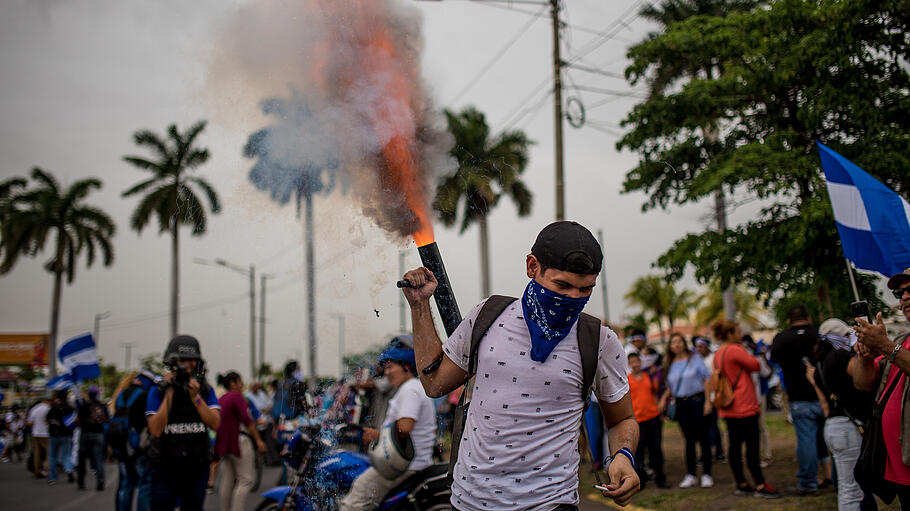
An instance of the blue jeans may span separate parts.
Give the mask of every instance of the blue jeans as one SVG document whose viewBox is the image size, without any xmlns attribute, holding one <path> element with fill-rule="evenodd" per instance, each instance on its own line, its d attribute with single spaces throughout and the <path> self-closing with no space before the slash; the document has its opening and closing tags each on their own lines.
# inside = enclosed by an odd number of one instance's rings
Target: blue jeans
<svg viewBox="0 0 910 511">
<path fill-rule="evenodd" d="M 137 492 L 137 511 L 148 511 L 150 502 L 150 480 L 149 461 L 147 455 L 140 455 L 134 459 L 119 462 L 119 478 L 117 496 L 117 511 L 130 511 L 132 508 L 133 494 Z"/>
<path fill-rule="evenodd" d="M 72 456 L 72 448 L 73 440 L 72 436 L 52 436 L 49 440 L 49 467 L 48 480 L 55 481 L 57 478 L 57 470 L 58 464 L 62 465 L 65 473 L 72 473 L 73 469 Z"/>
<path fill-rule="evenodd" d="M 105 469 L 106 447 L 105 439 L 103 433 L 91 432 L 82 431 L 79 444 L 79 461 L 77 469 L 79 486 L 84 486 L 84 482 L 86 469 L 86 462 L 89 461 L 95 473 L 97 482 L 102 484 L 105 480 Z"/>
<path fill-rule="evenodd" d="M 820 404 L 816 401 L 797 401 L 790 403 L 790 411 L 797 437 L 797 459 L 798 463 L 797 482 L 797 488 L 801 491 L 813 491 L 818 489 L 817 475 L 818 471 L 818 455 L 817 438 L 824 424 L 824 415 Z"/>
</svg>

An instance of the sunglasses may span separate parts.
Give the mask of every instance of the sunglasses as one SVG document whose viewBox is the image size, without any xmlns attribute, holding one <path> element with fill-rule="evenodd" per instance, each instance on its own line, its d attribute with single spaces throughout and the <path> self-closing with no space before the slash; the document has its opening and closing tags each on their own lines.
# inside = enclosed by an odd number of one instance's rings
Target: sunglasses
<svg viewBox="0 0 910 511">
<path fill-rule="evenodd" d="M 910 291 L 910 286 L 904 286 L 906 287 L 899 288 L 892 290 L 892 293 L 895 298 L 899 300 L 902 299 L 903 296 L 905 292 Z"/>
</svg>

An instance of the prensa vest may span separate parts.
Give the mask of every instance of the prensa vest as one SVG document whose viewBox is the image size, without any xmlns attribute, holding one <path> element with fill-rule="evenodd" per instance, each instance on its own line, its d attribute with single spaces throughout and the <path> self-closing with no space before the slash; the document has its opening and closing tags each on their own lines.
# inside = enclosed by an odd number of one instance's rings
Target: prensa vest
<svg viewBox="0 0 910 511">
<path fill-rule="evenodd" d="M 173 467 L 190 465 L 197 466 L 207 466 L 211 460 L 211 444 L 207 427 L 204 423 L 185 389 L 175 388 L 172 405 L 168 418 L 168 422 L 161 436 L 151 438 L 149 453 L 150 462 L 154 465 L 161 465 Z M 210 391 L 207 383 L 203 381 L 200 386 L 200 395 L 204 396 Z"/>
</svg>

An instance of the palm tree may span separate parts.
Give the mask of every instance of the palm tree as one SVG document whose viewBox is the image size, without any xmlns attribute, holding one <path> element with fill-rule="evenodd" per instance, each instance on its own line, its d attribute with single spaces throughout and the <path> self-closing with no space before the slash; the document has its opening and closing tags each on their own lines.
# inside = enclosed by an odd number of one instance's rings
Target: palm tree
<svg viewBox="0 0 910 511">
<path fill-rule="evenodd" d="M 85 251 L 87 267 L 91 267 L 99 251 L 105 267 L 113 263 L 113 251 L 111 240 L 115 233 L 115 225 L 109 216 L 99 209 L 82 203 L 92 190 L 102 188 L 101 180 L 93 178 L 79 180 L 64 190 L 52 175 L 38 168 L 33 168 L 30 175 L 36 186 L 9 195 L 3 223 L 2 242 L 3 247 L 0 274 L 8 273 L 14 267 L 19 255 L 33 257 L 43 251 L 48 240 L 53 240 L 52 257 L 45 263 L 45 269 L 53 274 L 54 280 L 50 325 L 49 364 L 50 376 L 56 375 L 56 349 L 63 278 L 70 284 L 74 281 L 77 258 Z M 19 180 L 12 188 L 21 188 L 23 180 Z"/>
<path fill-rule="evenodd" d="M 131 227 L 139 234 L 155 215 L 158 221 L 159 234 L 168 233 L 172 236 L 172 254 L 170 312 L 170 337 L 177 336 L 179 299 L 179 226 L 184 225 L 192 226 L 192 235 L 201 236 L 207 231 L 207 212 L 194 187 L 198 188 L 207 197 L 212 214 L 220 213 L 221 206 L 214 188 L 202 178 L 189 175 L 190 171 L 208 161 L 210 154 L 207 148 L 193 146 L 196 138 L 206 126 L 206 121 L 200 121 L 181 134 L 175 124 L 168 126 L 166 139 L 149 130 L 141 130 L 134 133 L 134 141 L 137 145 L 151 149 L 152 157 L 124 156 L 124 160 L 144 171 L 150 172 L 151 176 L 123 192 L 122 197 L 128 197 L 144 193 L 130 220 Z"/>
<path fill-rule="evenodd" d="M 704 292 L 698 299 L 698 307 L 695 312 L 694 321 L 697 326 L 709 325 L 721 319 L 725 319 L 723 299 L 723 293 L 718 280 L 714 279 L 709 283 Z M 736 285 L 734 297 L 737 311 L 737 320 L 750 326 L 754 329 L 762 329 L 767 328 L 762 318 L 767 312 L 754 292 L 741 285 Z"/>
<path fill-rule="evenodd" d="M 668 331 L 673 328 L 676 319 L 687 319 L 691 310 L 695 304 L 695 294 L 690 290 L 677 291 L 674 284 L 656 275 L 650 275 L 636 279 L 624 297 L 630 304 L 638 306 L 641 310 L 640 318 L 651 318 L 658 326 L 661 332 L 661 337 L 664 341 L 663 319 L 667 319 Z"/>
<path fill-rule="evenodd" d="M 724 17 L 733 13 L 751 9 L 761 3 L 757 0 L 663 0 L 658 7 L 650 3 L 640 11 L 642 17 L 658 24 L 664 31 L 673 24 L 691 17 L 704 15 Z M 716 71 L 716 63 L 709 61 L 690 61 L 683 59 L 674 58 L 661 60 L 648 81 L 652 95 L 661 95 L 668 89 L 675 86 L 675 82 L 680 79 L 693 79 L 699 77 L 711 77 Z M 718 232 L 727 231 L 727 202 L 722 183 L 714 192 L 714 211 Z M 725 317 L 731 319 L 736 316 L 736 305 L 733 282 L 722 294 Z M 702 126 L 706 143 L 717 143 L 720 131 L 716 125 Z M 651 34 L 648 38 L 654 38 L 656 34 Z"/>
<path fill-rule="evenodd" d="M 458 161 L 458 167 L 453 174 L 442 177 L 438 185 L 434 206 L 445 226 L 453 226 L 458 219 L 459 205 L 462 210 L 460 229 L 461 234 L 473 223 L 479 224 L 481 261 L 481 284 L 483 296 L 490 296 L 489 247 L 488 214 L 504 195 L 510 197 L 517 207 L 519 216 L 526 216 L 530 213 L 532 204 L 532 193 L 519 178 L 529 163 L 529 147 L 533 142 L 520 130 L 507 131 L 492 137 L 484 115 L 474 107 L 469 107 L 456 114 L 448 110 L 444 111 L 450 131 L 456 140 L 450 154 Z"/>
<path fill-rule="evenodd" d="M 20 177 L 14 177 L 0 182 L 0 258 L 3 258 L 3 228 L 6 221 L 12 212 L 13 204 L 12 200 L 20 190 L 26 186 L 27 180 Z"/>
<path fill-rule="evenodd" d="M 260 103 L 263 113 L 279 118 L 278 122 L 251 135 L 243 151 L 247 158 L 259 158 L 249 173 L 249 179 L 257 188 L 268 191 L 272 200 L 284 205 L 294 196 L 299 219 L 302 202 L 304 207 L 305 239 L 305 264 L 307 271 L 307 299 L 309 350 L 309 375 L 316 377 L 316 351 L 315 288 L 313 218 L 313 199 L 315 195 L 330 193 L 335 187 L 338 162 L 335 149 L 323 142 L 303 151 L 301 142 L 324 130 L 310 109 L 306 98 L 293 88 L 289 98 L 269 98 Z"/>
</svg>

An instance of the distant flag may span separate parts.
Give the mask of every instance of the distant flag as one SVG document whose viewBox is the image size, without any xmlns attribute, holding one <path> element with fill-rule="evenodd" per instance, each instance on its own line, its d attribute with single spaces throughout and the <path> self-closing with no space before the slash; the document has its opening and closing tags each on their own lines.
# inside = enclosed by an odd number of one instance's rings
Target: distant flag
<svg viewBox="0 0 910 511">
<path fill-rule="evenodd" d="M 77 415 L 75 411 L 74 411 L 69 414 L 63 418 L 63 423 L 67 428 L 71 429 L 75 428 Z"/>
<path fill-rule="evenodd" d="M 45 388 L 49 390 L 63 390 L 71 388 L 74 384 L 74 381 L 70 373 L 63 373 L 47 381 Z"/>
<path fill-rule="evenodd" d="M 82 381 L 88 379 L 99 378 L 101 373 L 94 341 L 91 334 L 86 334 L 66 340 L 58 351 L 58 355 L 62 365 L 70 374 L 73 381 Z"/>
<path fill-rule="evenodd" d="M 822 165 L 838 231 L 845 256 L 858 268 L 877 272 L 888 277 L 910 267 L 910 204 L 895 192 L 884 185 L 846 158 L 818 142 Z"/>
</svg>

